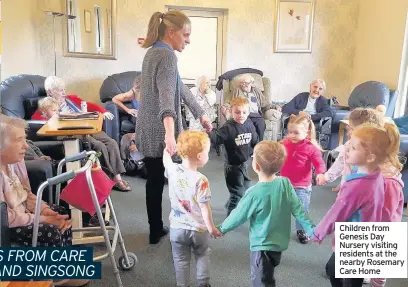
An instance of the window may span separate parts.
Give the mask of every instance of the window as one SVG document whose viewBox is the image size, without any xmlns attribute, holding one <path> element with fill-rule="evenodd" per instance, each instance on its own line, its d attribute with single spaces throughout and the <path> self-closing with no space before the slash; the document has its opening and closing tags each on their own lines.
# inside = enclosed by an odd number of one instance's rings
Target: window
<svg viewBox="0 0 408 287">
<path fill-rule="evenodd" d="M 169 7 L 169 10 L 179 10 L 186 14 L 191 19 L 192 33 L 190 39 L 190 43 L 182 53 L 176 52 L 178 59 L 178 67 L 181 76 L 185 84 L 195 84 L 196 79 L 204 74 L 209 77 L 214 85 L 219 77 L 223 72 L 224 48 L 225 43 L 224 38 L 225 33 L 224 20 L 224 11 L 220 10 L 204 10 L 200 8 L 191 8 Z"/>
<path fill-rule="evenodd" d="M 96 46 L 97 52 L 103 52 L 104 46 L 104 35 L 102 18 L 101 14 L 101 10 L 99 6 L 95 6 L 94 8 L 95 16 L 95 20 L 96 34 L 95 32 L 96 38 Z"/>
</svg>

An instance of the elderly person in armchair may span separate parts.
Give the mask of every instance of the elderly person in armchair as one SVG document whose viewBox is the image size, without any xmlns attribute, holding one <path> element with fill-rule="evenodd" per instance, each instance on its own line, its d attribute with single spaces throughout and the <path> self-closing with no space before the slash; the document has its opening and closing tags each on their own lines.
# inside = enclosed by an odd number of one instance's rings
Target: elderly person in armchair
<svg viewBox="0 0 408 287">
<path fill-rule="evenodd" d="M 254 125 L 260 141 L 264 140 L 263 139 L 266 126 L 265 121 L 263 117 L 264 113 L 271 108 L 271 103 L 268 103 L 263 94 L 254 84 L 254 78 L 249 74 L 244 74 L 240 76 L 239 83 L 241 84 L 233 91 L 232 98 L 242 97 L 247 98 L 250 104 L 250 113 L 248 118 L 251 120 Z M 230 117 L 228 109 L 228 105 L 221 106 L 221 112 L 227 119 Z"/>
<path fill-rule="evenodd" d="M 200 76 L 197 80 L 196 86 L 190 89 L 190 90 L 195 97 L 198 103 L 212 122 L 216 119 L 216 112 L 214 106 L 216 102 L 216 96 L 215 92 L 211 88 L 211 83 L 209 78 L 205 76 Z M 201 124 L 200 119 L 195 119 L 190 110 L 186 107 L 186 118 L 189 123 L 189 130 L 202 130 L 204 129 Z"/>
<path fill-rule="evenodd" d="M 312 121 L 316 122 L 325 117 L 332 117 L 332 115 L 328 101 L 323 95 L 326 89 L 326 85 L 325 81 L 320 79 L 316 79 L 311 82 L 309 92 L 305 92 L 301 93 L 296 96 L 288 103 L 282 108 L 282 113 L 290 115 L 301 115 L 308 116 Z"/>
<path fill-rule="evenodd" d="M 116 141 L 108 136 L 104 131 L 89 136 L 89 141 L 93 150 L 102 153 L 103 164 L 106 169 L 115 182 L 115 189 L 122 191 L 130 191 L 131 187 L 129 183 L 121 178 L 121 174 L 126 172 L 123 163 L 121 159 L 119 147 Z M 58 112 L 61 113 L 72 113 L 81 111 L 81 103 L 83 100 L 79 97 L 75 95 L 67 95 L 66 93 L 64 81 L 60 78 L 55 76 L 48 76 L 45 81 L 44 86 L 48 96 L 54 98 L 59 103 Z M 93 111 L 102 113 L 107 120 L 112 120 L 114 116 L 103 108 L 96 104 L 90 102 L 86 102 L 88 111 L 93 112 Z M 53 114 L 42 112 L 38 110 L 33 114 L 32 119 L 37 120 L 46 120 Z"/>
<path fill-rule="evenodd" d="M 7 202 L 8 223 L 10 234 L 10 241 L 15 244 L 22 246 L 31 246 L 33 235 L 33 228 L 36 205 L 36 196 L 31 190 L 24 159 L 25 153 L 28 147 L 25 130 L 27 126 L 26 122 L 19 118 L 13 118 L 0 114 L 0 202 Z M 50 206 L 42 201 L 40 208 L 40 220 L 37 246 L 48 247 L 64 247 L 72 245 L 71 219 L 69 221 L 69 216 L 63 207 L 54 205 Z M 62 280 L 54 281 L 54 286 L 83 286 L 90 281 L 86 279 L 74 279 L 72 280 Z"/>
</svg>

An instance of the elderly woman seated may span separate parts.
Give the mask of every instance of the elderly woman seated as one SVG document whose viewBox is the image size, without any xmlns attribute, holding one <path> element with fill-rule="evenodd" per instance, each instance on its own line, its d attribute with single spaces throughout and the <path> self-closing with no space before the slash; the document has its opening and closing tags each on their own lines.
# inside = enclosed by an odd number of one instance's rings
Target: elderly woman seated
<svg viewBox="0 0 408 287">
<path fill-rule="evenodd" d="M 33 233 L 34 214 L 36 207 L 36 196 L 32 193 L 24 161 L 24 156 L 28 146 L 26 142 L 26 137 L 25 130 L 27 126 L 24 120 L 17 118 L 11 118 L 4 115 L 0 114 L 0 162 L 1 166 L 0 177 L 0 201 L 7 203 L 8 219 L 8 223 L 10 230 L 10 241 L 21 246 L 31 246 Z M 71 221 L 63 208 L 55 205 L 49 206 L 42 200 L 40 208 L 40 220 L 37 246 L 52 247 L 60 247 L 72 245 Z M 64 281 L 54 282 L 55 286 L 82 286 L 90 280 L 62 280 Z"/>
<path fill-rule="evenodd" d="M 326 82 L 320 79 L 317 79 L 311 82 L 309 92 L 305 92 L 301 93 L 296 96 L 288 103 L 282 108 L 282 113 L 290 115 L 302 115 L 310 117 L 314 122 L 318 121 L 322 118 L 327 117 L 332 117 L 332 115 L 328 101 L 323 95 L 326 89 Z"/>
<path fill-rule="evenodd" d="M 250 113 L 248 119 L 250 119 L 254 125 L 260 141 L 262 141 L 264 136 L 265 128 L 266 128 L 265 121 L 263 117 L 264 113 L 271 108 L 271 103 L 268 103 L 262 92 L 254 84 L 254 78 L 249 74 L 241 75 L 239 80 L 241 84 L 233 91 L 232 98 L 242 97 L 247 98 L 250 104 Z M 228 119 L 230 117 L 228 109 L 228 106 L 224 105 L 221 109 L 221 113 Z"/>
<path fill-rule="evenodd" d="M 4 115 L 0 115 L 0 132 L 1 136 L 0 141 L 1 168 L 0 177 L 0 201 L 6 202 L 8 206 L 8 217 L 11 236 L 11 241 L 26 246 L 31 245 L 32 235 L 32 230 L 36 201 L 36 197 L 31 191 L 24 160 L 25 153 L 28 147 L 26 140 L 25 130 L 27 126 L 24 120 L 17 118 L 11 118 Z M 40 246 L 66 246 L 72 244 L 71 223 L 68 219 L 68 215 L 62 215 L 57 212 L 61 209 L 55 207 L 55 211 L 44 202 L 42 202 L 39 232 L 38 242 Z"/>
<path fill-rule="evenodd" d="M 32 117 L 32 119 L 41 120 L 46 120 L 56 112 L 63 113 L 72 113 L 81 111 L 80 107 L 82 99 L 75 95 L 66 95 L 65 84 L 62 79 L 54 76 L 51 76 L 46 78 L 44 86 L 48 96 L 54 99 L 57 104 L 57 108 L 53 107 L 54 103 L 47 104 L 48 110 L 44 110 L 44 104 L 51 101 L 47 97 L 41 101 L 39 105 L 40 109 L 36 111 Z M 126 171 L 122 162 L 118 145 L 116 141 L 108 136 L 105 132 L 99 132 L 89 137 L 91 148 L 98 152 L 102 152 L 102 162 L 115 182 L 115 188 L 121 191 L 131 191 L 130 183 L 122 179 L 121 175 Z M 88 111 L 92 112 L 93 111 L 103 113 L 105 119 L 111 120 L 113 119 L 113 115 L 102 107 L 90 102 L 86 102 Z"/>
<path fill-rule="evenodd" d="M 209 79 L 205 76 L 200 76 L 197 80 L 196 86 L 190 89 L 193 95 L 196 96 L 196 100 L 203 109 L 208 116 L 211 122 L 215 121 L 216 117 L 216 112 L 214 106 L 216 102 L 216 96 L 215 92 L 211 88 L 211 84 Z M 186 112 L 186 120 L 189 121 L 189 130 L 204 130 L 200 122 L 200 119 L 195 119 L 191 112 L 190 112 L 187 107 Z"/>
</svg>

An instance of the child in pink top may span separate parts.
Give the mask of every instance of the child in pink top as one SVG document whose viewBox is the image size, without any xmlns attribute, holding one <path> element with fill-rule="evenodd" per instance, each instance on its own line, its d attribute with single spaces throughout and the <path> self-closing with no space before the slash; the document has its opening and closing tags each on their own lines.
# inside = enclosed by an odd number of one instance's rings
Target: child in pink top
<svg viewBox="0 0 408 287">
<path fill-rule="evenodd" d="M 288 136 L 282 141 L 287 153 L 287 157 L 283 166 L 281 169 L 280 175 L 288 178 L 293 186 L 297 195 L 301 200 L 307 213 L 309 211 L 309 207 L 312 188 L 312 167 L 314 167 L 317 175 L 322 174 L 326 171 L 325 163 L 322 158 L 321 148 L 316 141 L 316 134 L 313 122 L 309 117 L 300 115 L 297 116 L 293 115 L 290 118 L 288 125 Z M 299 222 L 297 220 L 296 223 L 297 235 L 300 243 L 305 244 L 310 240 Z"/>
<path fill-rule="evenodd" d="M 347 145 L 349 142 L 348 140 L 345 144 L 341 145 L 336 149 L 339 153 L 335 161 L 328 171 L 324 174 L 317 176 L 316 180 L 318 185 L 324 185 L 330 183 L 334 181 L 341 176 L 342 177 L 340 185 L 335 188 L 333 188 L 333 191 L 338 192 L 341 184 L 344 183 L 346 178 L 351 172 L 352 167 L 345 162 L 345 150 Z M 363 124 L 371 124 L 376 125 L 383 126 L 384 122 L 384 118 L 382 114 L 376 110 L 371 108 L 355 108 L 350 114 L 348 118 L 349 122 L 348 129 L 348 136 L 350 139 L 350 135 L 354 129 Z"/>
<path fill-rule="evenodd" d="M 352 173 L 348 175 L 334 204 L 314 230 L 313 241 L 322 242 L 326 236 L 334 232 L 335 222 L 382 222 L 384 211 L 385 206 L 390 205 L 394 206 L 393 199 L 388 201 L 385 190 L 386 186 L 381 167 L 387 162 L 394 163 L 395 160 L 390 158 L 398 153 L 399 145 L 399 133 L 395 126 L 391 124 L 385 124 L 384 128 L 372 125 L 363 125 L 354 130 L 348 146 L 346 150 L 346 163 L 354 166 Z M 333 253 L 326 266 L 326 269 L 331 281 L 332 286 L 342 286 L 342 278 L 335 278 L 335 253 Z M 354 286 L 361 286 L 363 283 L 363 278 L 352 278 L 344 280 Z"/>
</svg>

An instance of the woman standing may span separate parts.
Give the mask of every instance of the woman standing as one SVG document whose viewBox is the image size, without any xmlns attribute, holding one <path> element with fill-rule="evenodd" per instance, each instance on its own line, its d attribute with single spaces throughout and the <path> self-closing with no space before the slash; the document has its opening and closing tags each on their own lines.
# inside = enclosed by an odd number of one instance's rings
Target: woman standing
<svg viewBox="0 0 408 287">
<path fill-rule="evenodd" d="M 146 157 L 144 159 L 148 174 L 146 185 L 146 202 L 148 219 L 150 227 L 149 244 L 157 244 L 163 236 L 169 232 L 168 228 L 163 226 L 162 215 L 162 195 L 165 182 L 164 173 L 164 168 L 162 160 L 164 147 L 173 156 L 176 152 L 176 137 L 183 129 L 182 125 L 181 102 L 183 100 L 195 118 L 200 118 L 202 126 L 208 130 L 212 129 L 210 121 L 190 91 L 182 82 L 178 72 L 175 50 L 181 52 L 190 41 L 191 23 L 188 17 L 179 11 L 170 11 L 166 13 L 155 12 L 150 19 L 146 39 L 142 47 L 149 48 L 144 58 L 142 68 L 141 96 L 136 127 L 136 142 L 138 150 Z"/>
</svg>

